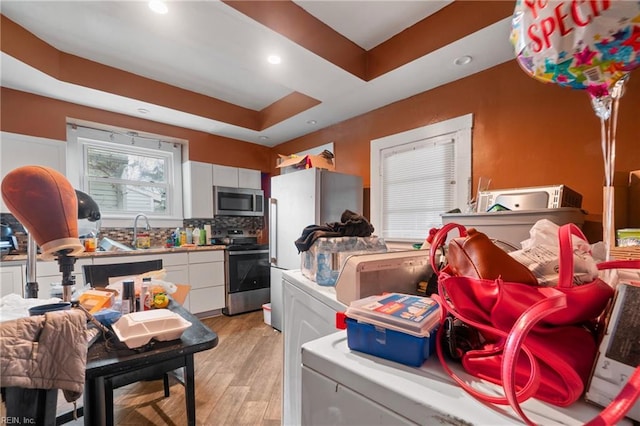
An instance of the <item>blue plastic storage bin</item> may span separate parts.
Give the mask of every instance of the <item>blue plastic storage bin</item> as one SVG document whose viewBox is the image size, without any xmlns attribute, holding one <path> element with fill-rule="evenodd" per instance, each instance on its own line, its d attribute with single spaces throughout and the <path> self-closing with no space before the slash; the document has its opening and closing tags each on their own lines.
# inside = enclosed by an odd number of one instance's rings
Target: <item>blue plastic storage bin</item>
<svg viewBox="0 0 640 426">
<path fill-rule="evenodd" d="M 424 363 L 435 350 L 435 344 L 436 330 L 432 331 L 429 336 L 421 337 L 414 336 L 409 334 L 358 321 L 350 318 L 346 318 L 347 330 L 347 342 L 350 349 L 376 356 L 410 366 L 419 367 Z"/>
</svg>

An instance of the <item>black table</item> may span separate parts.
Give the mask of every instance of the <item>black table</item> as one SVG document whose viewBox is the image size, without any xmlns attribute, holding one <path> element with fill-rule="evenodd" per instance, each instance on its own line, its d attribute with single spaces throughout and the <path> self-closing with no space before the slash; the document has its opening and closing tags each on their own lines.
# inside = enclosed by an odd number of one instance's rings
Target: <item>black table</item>
<svg viewBox="0 0 640 426">
<path fill-rule="evenodd" d="M 83 414 L 85 425 L 114 425 L 113 404 L 113 389 L 142 380 L 162 378 L 164 374 L 179 368 L 184 368 L 185 395 L 188 425 L 195 425 L 194 362 L 194 354 L 216 347 L 218 340 L 217 334 L 204 325 L 200 320 L 177 303 L 172 300 L 168 308 L 193 324 L 184 331 L 179 340 L 161 342 L 156 341 L 141 350 L 129 349 L 114 337 L 111 341 L 116 343 L 114 348 L 108 349 L 105 341 L 101 339 L 95 342 L 88 350 L 85 381 Z"/>
</svg>

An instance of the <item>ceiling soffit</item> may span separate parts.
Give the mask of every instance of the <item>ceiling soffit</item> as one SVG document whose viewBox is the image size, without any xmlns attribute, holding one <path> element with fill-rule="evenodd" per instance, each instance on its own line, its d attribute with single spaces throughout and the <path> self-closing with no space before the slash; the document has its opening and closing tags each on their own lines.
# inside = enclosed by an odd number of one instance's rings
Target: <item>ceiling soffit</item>
<svg viewBox="0 0 640 426">
<path fill-rule="evenodd" d="M 490 2 L 456 1 L 370 50 L 365 50 L 338 33 L 291 1 L 224 1 L 224 3 L 364 81 L 370 81 L 512 14 L 514 6 L 509 2 Z M 166 107 L 257 131 L 266 129 L 322 102 L 303 93 L 293 92 L 259 111 L 246 108 L 188 90 L 170 85 L 60 51 L 35 36 L 3 15 L 0 15 L 0 35 L 3 41 L 0 47 L 3 52 L 61 81 L 70 83 Z"/>
</svg>

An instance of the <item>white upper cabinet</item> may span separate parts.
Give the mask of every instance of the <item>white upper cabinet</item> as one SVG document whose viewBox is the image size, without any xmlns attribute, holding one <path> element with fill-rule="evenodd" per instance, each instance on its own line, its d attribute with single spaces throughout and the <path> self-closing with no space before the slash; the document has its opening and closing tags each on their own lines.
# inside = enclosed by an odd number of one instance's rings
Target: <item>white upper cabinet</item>
<svg viewBox="0 0 640 426">
<path fill-rule="evenodd" d="M 0 132 L 0 182 L 11 171 L 16 168 L 27 165 L 39 165 L 49 167 L 65 175 L 66 173 L 66 143 L 67 142 L 24 135 L 5 132 Z M 0 197 L 0 212 L 7 213 L 10 211 Z"/>
<path fill-rule="evenodd" d="M 192 161 L 183 163 L 183 205 L 185 218 L 213 218 L 213 181 L 212 164 Z"/>
<path fill-rule="evenodd" d="M 213 186 L 224 186 L 224 187 L 261 189 L 261 171 L 257 170 L 225 166 L 193 161 L 188 161 L 183 164 L 183 201 L 184 215 L 185 219 L 196 218 L 213 218 Z"/>
<path fill-rule="evenodd" d="M 243 168 L 238 168 L 238 187 L 242 188 L 261 189 L 261 172 L 258 170 L 247 169 Z"/>
<path fill-rule="evenodd" d="M 228 187 L 232 187 L 236 188 L 239 187 L 238 182 L 238 169 L 239 168 L 213 164 L 213 185 L 218 186 Z"/>
<path fill-rule="evenodd" d="M 213 186 L 219 186 L 237 188 L 244 188 L 261 189 L 261 174 L 260 170 L 256 170 L 218 165 L 213 164 Z"/>
</svg>

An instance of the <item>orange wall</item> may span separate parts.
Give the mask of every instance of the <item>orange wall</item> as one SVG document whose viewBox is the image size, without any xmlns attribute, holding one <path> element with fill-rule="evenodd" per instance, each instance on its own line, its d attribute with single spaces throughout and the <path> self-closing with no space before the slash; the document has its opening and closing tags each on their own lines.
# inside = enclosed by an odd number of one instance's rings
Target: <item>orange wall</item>
<svg viewBox="0 0 640 426">
<path fill-rule="evenodd" d="M 595 116 L 587 92 L 562 88 L 554 84 L 544 84 L 530 77 L 520 69 L 514 60 L 480 73 L 415 96 L 275 147 L 272 157 L 274 165 L 276 154 L 294 153 L 333 141 L 338 171 L 361 175 L 367 188 L 370 184 L 370 140 L 470 113 L 474 114 L 473 143 L 473 171 L 474 189 L 478 176 L 490 177 L 492 189 L 559 184 L 565 184 L 583 195 L 583 206 L 590 214 L 589 219 L 599 220 L 602 213 L 602 186 L 604 179 L 604 169 L 600 138 L 600 120 Z M 620 101 L 618 122 L 616 171 L 640 170 L 640 71 L 634 71 L 627 82 L 626 92 Z"/>
<path fill-rule="evenodd" d="M 593 112 L 587 93 L 539 82 L 525 74 L 513 60 L 483 72 L 415 96 L 272 148 L 216 136 L 205 133 L 78 105 L 4 88 L 1 92 L 2 100 L 0 130 L 62 140 L 66 139 L 65 123 L 68 117 L 189 140 L 190 160 L 257 169 L 277 175 L 275 167 L 277 154 L 289 154 L 334 141 L 337 171 L 363 176 L 365 187 L 370 186 L 370 140 L 470 113 L 474 113 L 473 146 L 473 167 L 474 185 L 479 176 L 491 177 L 493 188 L 565 184 L 584 195 L 583 206 L 596 221 L 602 213 L 601 190 L 604 174 L 600 140 L 600 123 Z M 640 170 L 640 75 L 634 70 L 626 86 L 626 92 L 621 100 L 618 122 L 616 171 Z"/>
<path fill-rule="evenodd" d="M 128 129 L 182 139 L 189 140 L 189 159 L 191 160 L 260 170 L 269 173 L 271 165 L 270 148 L 233 139 L 213 135 L 180 127 L 169 125 L 48 98 L 6 88 L 1 88 L 2 107 L 0 111 L 0 130 L 8 132 L 61 140 L 66 140 L 66 123 L 68 117 Z"/>
</svg>

